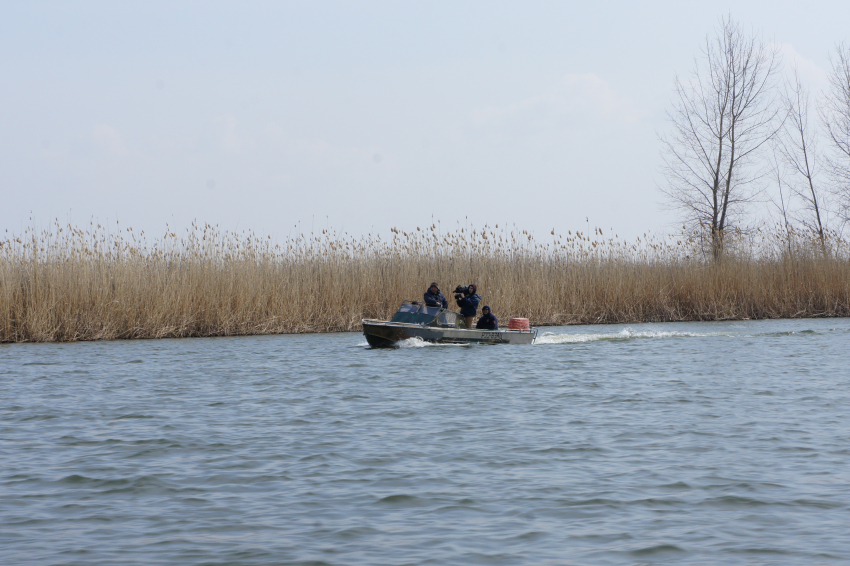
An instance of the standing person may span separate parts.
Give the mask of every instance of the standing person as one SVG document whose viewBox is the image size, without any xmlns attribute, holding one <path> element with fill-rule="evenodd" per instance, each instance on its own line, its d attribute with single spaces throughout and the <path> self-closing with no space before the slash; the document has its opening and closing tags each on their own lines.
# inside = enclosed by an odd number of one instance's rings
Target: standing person
<svg viewBox="0 0 850 566">
<path fill-rule="evenodd" d="M 485 305 L 482 309 L 482 315 L 479 319 L 476 325 L 476 329 L 489 330 L 498 330 L 498 320 L 491 312 L 490 307 Z"/>
<path fill-rule="evenodd" d="M 436 282 L 432 282 L 428 290 L 424 294 L 424 301 L 426 306 L 431 307 L 440 307 L 444 309 L 448 308 L 448 302 L 444 295 L 440 291 Z"/>
<path fill-rule="evenodd" d="M 466 329 L 472 329 L 478 306 L 481 298 L 477 293 L 477 285 L 471 284 L 465 288 L 458 288 L 457 291 L 463 291 L 454 296 L 460 309 L 460 313 L 464 318 L 464 324 Z"/>
</svg>

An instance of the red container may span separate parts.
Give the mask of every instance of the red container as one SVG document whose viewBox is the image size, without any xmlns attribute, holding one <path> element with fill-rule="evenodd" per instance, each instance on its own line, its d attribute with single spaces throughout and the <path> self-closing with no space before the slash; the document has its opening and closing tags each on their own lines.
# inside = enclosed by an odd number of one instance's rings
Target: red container
<svg viewBox="0 0 850 566">
<path fill-rule="evenodd" d="M 525 318 L 511 318 L 508 325 L 508 329 L 530 330 L 530 326 L 529 319 Z"/>
</svg>

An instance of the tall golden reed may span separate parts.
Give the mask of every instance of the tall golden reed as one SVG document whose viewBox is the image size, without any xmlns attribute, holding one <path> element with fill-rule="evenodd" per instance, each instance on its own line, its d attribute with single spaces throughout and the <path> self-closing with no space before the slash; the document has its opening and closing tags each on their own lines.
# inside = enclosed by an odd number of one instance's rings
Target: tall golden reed
<svg viewBox="0 0 850 566">
<path fill-rule="evenodd" d="M 828 316 L 850 316 L 850 245 L 832 234 L 828 254 L 806 233 L 760 232 L 730 236 L 722 262 L 706 259 L 698 232 L 669 237 L 645 236 L 629 243 L 598 231 L 548 235 L 543 242 L 516 228 L 458 228 L 447 233 L 435 225 L 406 233 L 394 228 L 390 241 L 373 235 L 357 238 L 325 230 L 319 235 L 300 235 L 279 244 L 250 232 L 228 233 L 209 225 L 194 225 L 182 235 L 170 231 L 152 243 L 132 229 L 62 226 L 57 223 L 49 230 L 32 230 L 0 241 L 0 342 L 97 340 L 360 330 L 361 318 L 389 318 L 403 298 L 418 299 L 433 279 L 448 293 L 456 284 L 477 283 L 486 303 L 503 321 L 512 316 L 529 317 L 534 325 Z"/>
</svg>

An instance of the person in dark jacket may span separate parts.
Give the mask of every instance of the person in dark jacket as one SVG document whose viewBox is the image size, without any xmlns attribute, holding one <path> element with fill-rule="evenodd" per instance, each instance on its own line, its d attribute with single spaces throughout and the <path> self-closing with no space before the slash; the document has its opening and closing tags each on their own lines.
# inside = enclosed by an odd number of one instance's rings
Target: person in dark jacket
<svg viewBox="0 0 850 566">
<path fill-rule="evenodd" d="M 498 320 L 491 312 L 490 307 L 485 305 L 482 309 L 482 315 L 479 319 L 476 325 L 476 329 L 489 330 L 498 330 Z"/>
<path fill-rule="evenodd" d="M 424 301 L 426 306 L 433 307 L 441 307 L 445 309 L 448 308 L 448 302 L 444 295 L 440 291 L 436 282 L 432 282 L 428 290 L 424 294 Z"/>
<path fill-rule="evenodd" d="M 455 295 L 457 304 L 460 308 L 460 313 L 464 318 L 464 324 L 467 329 L 472 329 L 478 306 L 481 298 L 477 293 L 477 286 L 471 283 L 465 290 L 463 294 Z"/>
</svg>

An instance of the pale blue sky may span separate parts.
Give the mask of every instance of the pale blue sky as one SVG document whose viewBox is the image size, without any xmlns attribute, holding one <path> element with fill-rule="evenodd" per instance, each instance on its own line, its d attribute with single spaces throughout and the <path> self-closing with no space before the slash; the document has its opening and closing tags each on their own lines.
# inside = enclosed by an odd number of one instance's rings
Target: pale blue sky
<svg viewBox="0 0 850 566">
<path fill-rule="evenodd" d="M 20 2 L 0 1 L 0 227 L 20 232 L 32 213 L 42 226 L 54 218 L 86 224 L 91 216 L 159 234 L 166 224 L 185 228 L 193 219 L 285 237 L 296 224 L 386 234 L 392 225 L 407 230 L 439 220 L 447 227 L 468 218 L 476 224 L 512 223 L 539 233 L 585 228 L 585 222 L 629 236 L 670 226 L 676 217 L 660 208 L 657 131 L 664 129 L 674 73 L 687 73 L 703 39 L 726 13 L 781 45 L 788 59 L 798 56 L 804 77 L 817 88 L 835 42 L 850 39 L 850 2 L 571 2 Z"/>
</svg>

